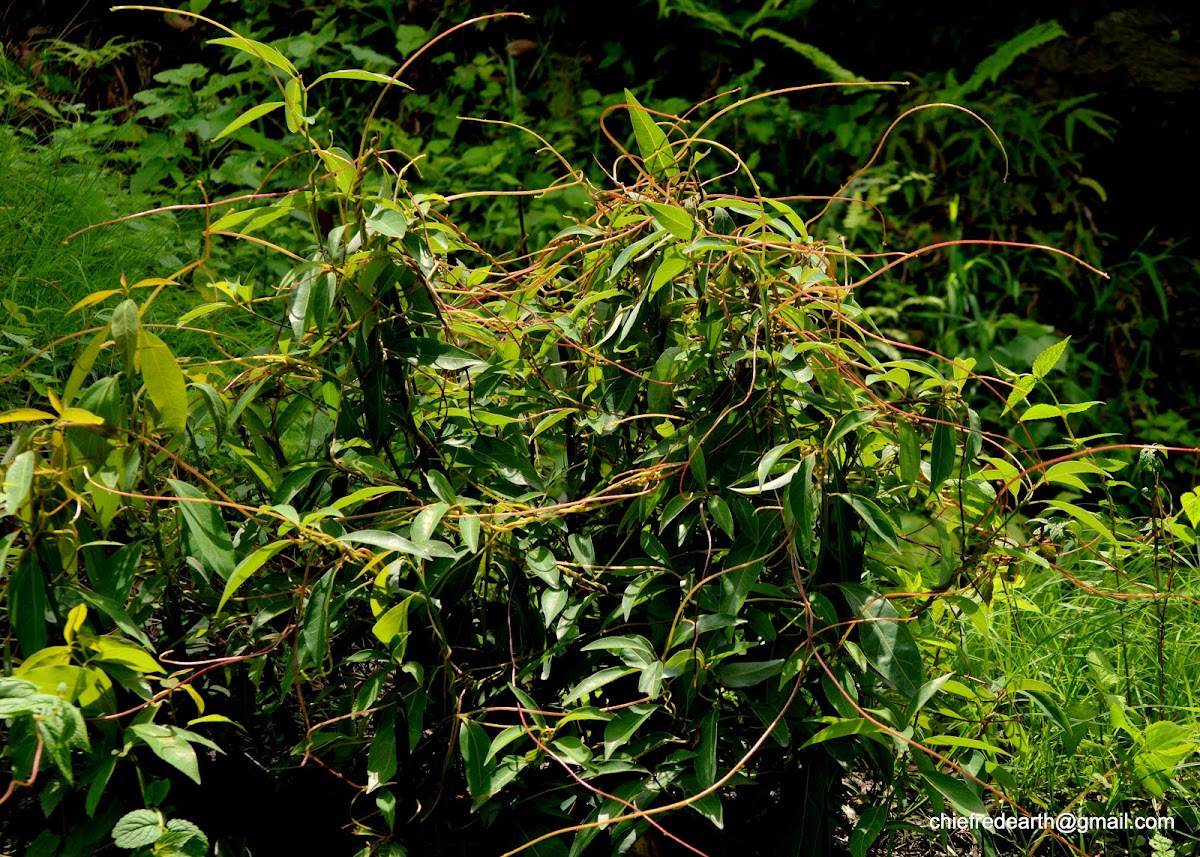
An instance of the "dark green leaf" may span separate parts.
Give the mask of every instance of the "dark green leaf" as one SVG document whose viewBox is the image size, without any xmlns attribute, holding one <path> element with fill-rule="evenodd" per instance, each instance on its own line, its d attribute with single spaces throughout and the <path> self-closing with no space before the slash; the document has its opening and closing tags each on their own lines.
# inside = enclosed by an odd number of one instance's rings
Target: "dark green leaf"
<svg viewBox="0 0 1200 857">
<path fill-rule="evenodd" d="M 931 487 L 936 490 L 954 472 L 955 454 L 955 430 L 953 426 L 953 413 L 947 409 L 939 408 L 937 417 L 940 421 L 935 425 L 931 446 Z"/>
<path fill-rule="evenodd" d="M 901 619 L 889 600 L 863 587 L 853 584 L 840 584 L 851 609 L 861 620 L 857 626 L 861 648 L 871 664 L 891 686 L 909 698 L 917 696 L 924 682 L 924 669 L 916 643 L 906 622 Z"/>
<path fill-rule="evenodd" d="M 229 534 L 218 507 L 211 503 L 205 495 L 192 485 L 169 478 L 169 483 L 177 497 L 181 498 L 179 508 L 183 518 L 191 553 L 205 568 L 216 573 L 223 579 L 228 580 L 234 572 L 233 547 Z"/>
</svg>

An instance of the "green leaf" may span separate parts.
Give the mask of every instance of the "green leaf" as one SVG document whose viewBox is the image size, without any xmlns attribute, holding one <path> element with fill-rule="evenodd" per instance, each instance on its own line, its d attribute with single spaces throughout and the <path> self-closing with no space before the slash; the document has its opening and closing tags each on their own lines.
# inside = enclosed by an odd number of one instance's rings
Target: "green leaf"
<svg viewBox="0 0 1200 857">
<path fill-rule="evenodd" d="M 371 741 L 367 762 L 368 775 L 366 793 L 371 793 L 390 781 L 397 770 L 398 761 L 395 730 L 396 710 L 394 706 L 389 706 L 379 713 L 375 722 L 375 734 Z"/>
<path fill-rule="evenodd" d="M 850 836 L 849 843 L 851 857 L 865 857 L 883 829 L 888 816 L 888 809 L 886 805 L 874 805 L 865 808 L 860 812 L 859 820 Z"/>
<path fill-rule="evenodd" d="M 707 502 L 708 509 L 718 527 L 728 536 L 732 539 L 735 533 L 733 518 L 728 505 L 723 498 L 717 495 L 712 495 Z"/>
<path fill-rule="evenodd" d="M 726 687 L 737 688 L 749 687 L 757 684 L 780 673 L 787 659 L 772 659 L 772 660 L 753 662 L 738 661 L 733 663 L 725 662 L 718 668 L 717 673 L 718 680 Z"/>
<path fill-rule="evenodd" d="M 696 768 L 697 782 L 702 789 L 708 788 L 716 781 L 717 765 L 718 711 L 709 711 L 700 721 L 700 741 L 697 749 Z"/>
<path fill-rule="evenodd" d="M 996 80 L 1023 54 L 1048 42 L 1067 35 L 1059 23 L 1055 20 L 1036 24 L 1004 43 L 988 57 L 977 65 L 969 79 L 959 86 L 946 93 L 946 100 L 955 101 L 965 98 L 987 84 Z"/>
<path fill-rule="evenodd" d="M 613 719 L 607 723 L 604 733 L 604 759 L 610 758 L 613 752 L 626 744 L 635 731 L 658 709 L 658 705 L 642 703 L 623 710 Z"/>
<path fill-rule="evenodd" d="M 257 549 L 241 561 L 233 571 L 227 581 L 215 612 L 219 614 L 229 599 L 241 586 L 247 580 L 272 558 L 288 545 L 289 541 L 281 540 Z"/>
<path fill-rule="evenodd" d="M 388 75 L 359 69 L 343 69 L 322 74 L 309 85 L 309 89 L 321 82 L 328 80 L 354 80 L 399 86 L 406 89 L 413 89 L 409 85 Z"/>
<path fill-rule="evenodd" d="M 221 37 L 208 40 L 208 44 L 213 44 L 231 47 L 257 58 L 284 71 L 290 76 L 295 77 L 298 73 L 296 67 L 279 51 L 263 43 L 238 35 L 233 37 Z"/>
<path fill-rule="evenodd" d="M 490 743 L 484 728 L 476 722 L 464 719 L 460 725 L 459 736 L 459 749 L 464 762 L 468 790 L 473 798 L 479 799 L 487 796 L 490 777 L 485 765 Z"/>
<path fill-rule="evenodd" d="M 921 771 L 921 775 L 929 787 L 948 801 L 958 814 L 968 816 L 975 814 L 982 815 L 986 814 L 987 810 L 979 796 L 968 786 L 958 779 L 937 771 Z"/>
<path fill-rule="evenodd" d="M 470 553 L 474 554 L 478 551 L 479 545 L 480 520 L 477 515 L 463 515 L 459 520 L 460 534 L 464 544 Z"/>
<path fill-rule="evenodd" d="M 651 698 L 657 698 L 660 694 L 662 681 L 664 674 L 664 665 L 660 660 L 655 660 L 642 669 L 638 684 L 638 690 Z"/>
<path fill-rule="evenodd" d="M 188 410 L 185 378 L 175 357 L 163 341 L 144 329 L 138 331 L 138 357 L 142 378 L 151 401 L 157 410 L 160 425 L 174 432 L 184 432 Z"/>
<path fill-rule="evenodd" d="M 1026 421 L 1055 418 L 1063 415 L 1063 411 L 1058 406 L 1046 404 L 1037 404 L 1028 408 L 1020 417 L 1020 421 Z"/>
<path fill-rule="evenodd" d="M 552 589 L 559 589 L 561 585 L 561 574 L 555 557 L 547 548 L 540 546 L 528 552 L 525 558 L 526 566 L 531 573 L 543 581 Z"/>
<path fill-rule="evenodd" d="M 17 515 L 29 496 L 32 487 L 35 468 L 35 457 L 33 451 L 26 450 L 15 457 L 9 465 L 4 475 L 4 514 L 11 515 Z"/>
<path fill-rule="evenodd" d="M 800 41 L 770 28 L 760 27 L 751 35 L 751 41 L 766 37 L 776 41 L 808 60 L 818 70 L 824 73 L 830 81 L 843 82 L 860 82 L 866 80 L 842 66 L 832 57 L 812 44 Z"/>
<path fill-rule="evenodd" d="M 1076 459 L 1057 463 L 1046 469 L 1043 478 L 1048 483 L 1068 485 L 1084 492 L 1090 490 L 1087 484 L 1078 478 L 1078 474 L 1099 475 L 1102 480 L 1108 478 L 1108 473 L 1098 466 L 1088 461 Z"/>
<path fill-rule="evenodd" d="M 93 367 L 101 349 L 110 336 L 111 332 L 109 327 L 105 327 L 98 332 L 74 363 L 61 397 L 61 403 L 64 408 L 70 407 L 80 387 Z"/>
<path fill-rule="evenodd" d="M 954 416 L 949 409 L 939 407 L 937 417 L 940 421 L 935 425 L 931 444 L 930 477 L 931 487 L 936 490 L 952 475 L 956 458 Z"/>
<path fill-rule="evenodd" d="M 906 622 L 902 621 L 890 601 L 864 587 L 854 584 L 840 584 L 851 609 L 862 621 L 857 624 L 861 649 L 870 663 L 891 686 L 909 698 L 917 696 L 924 682 L 924 669 L 916 643 Z"/>
<path fill-rule="evenodd" d="M 179 507 L 184 523 L 192 555 L 211 571 L 216 572 L 223 580 L 228 580 L 234 571 L 232 542 L 218 507 L 209 502 L 206 496 L 191 484 L 168 478 L 169 485 L 180 500 Z"/>
<path fill-rule="evenodd" d="M 311 665 L 317 667 L 320 672 L 324 672 L 325 662 L 328 655 L 328 636 L 330 620 L 330 602 L 333 583 L 339 567 L 335 565 L 313 584 L 304 607 L 304 613 L 299 636 L 298 655 L 299 668 L 303 669 Z"/>
<path fill-rule="evenodd" d="M 897 538 L 896 528 L 890 517 L 876 504 L 871 500 L 860 495 L 852 494 L 838 494 L 880 538 L 894 550 L 898 552 L 900 548 Z"/>
<path fill-rule="evenodd" d="M 922 739 L 922 744 L 929 746 L 945 746 L 969 749 L 975 749 L 993 755 L 1012 755 L 1011 753 L 996 746 L 980 740 L 950 735 L 936 735 Z"/>
<path fill-rule="evenodd" d="M 187 739 L 180 734 L 186 731 L 176 727 L 150 723 L 131 724 L 127 730 L 138 737 L 160 758 L 183 773 L 199 785 L 201 781 L 197 757 L 194 749 Z"/>
<path fill-rule="evenodd" d="M 137 304 L 131 299 L 124 299 L 113 311 L 110 323 L 111 334 L 124 363 L 127 371 L 131 371 L 136 362 L 139 341 L 140 321 Z"/>
<path fill-rule="evenodd" d="M 89 661 L 117 664 L 142 673 L 160 673 L 165 671 L 148 651 L 135 643 L 123 638 L 110 636 L 86 637 L 81 635 L 80 640 L 96 654 Z"/>
<path fill-rule="evenodd" d="M 806 741 L 800 749 L 827 741 L 854 735 L 871 734 L 877 734 L 883 731 L 877 724 L 863 718 L 849 718 L 834 722 L 819 731 Z"/>
<path fill-rule="evenodd" d="M 1193 528 L 1200 528 L 1200 494 L 1194 490 L 1183 493 L 1180 497 L 1181 506 Z"/>
<path fill-rule="evenodd" d="M 386 208 L 379 208 L 366 219 L 366 225 L 377 233 L 386 237 L 399 239 L 404 237 L 407 232 L 408 225 L 407 220 L 401 212 Z"/>
<path fill-rule="evenodd" d="M 671 177 L 677 176 L 679 171 L 666 135 L 632 93 L 626 88 L 624 95 L 631 117 L 637 146 L 647 171 L 652 175 Z"/>
<path fill-rule="evenodd" d="M 413 595 L 383 613 L 372 628 L 372 632 L 377 639 L 386 645 L 391 644 L 394 638 L 401 634 L 408 635 L 408 615 Z"/>
<path fill-rule="evenodd" d="M 112 832 L 113 841 L 119 848 L 134 849 L 153 844 L 166 833 L 162 815 L 157 811 L 146 809 L 131 811 L 117 821 Z"/>
<path fill-rule="evenodd" d="M 674 236 L 686 241 L 691 240 L 696 231 L 697 225 L 694 219 L 682 207 L 647 201 L 641 204 L 650 211 L 657 223 Z"/>
<path fill-rule="evenodd" d="M 182 819 L 172 819 L 166 822 L 167 833 L 154 844 L 154 857 L 205 857 L 209 849 L 209 841 L 202 831 L 192 822 Z"/>
<path fill-rule="evenodd" d="M 565 705 L 594 692 L 605 685 L 623 677 L 640 671 L 639 669 L 626 667 L 614 667 L 601 670 L 587 677 L 575 685 L 562 700 L 562 704 Z"/>
<path fill-rule="evenodd" d="M 904 422 L 899 431 L 899 459 L 901 479 L 905 484 L 911 485 L 916 483 L 920 475 L 920 465 L 921 461 L 920 444 L 916 431 L 910 424 Z"/>
<path fill-rule="evenodd" d="M 640 635 L 621 635 L 602 638 L 582 646 L 581 651 L 594 651 L 599 650 L 617 653 L 627 666 L 641 669 L 651 664 L 657 660 L 657 656 L 650 642 L 644 637 Z"/>
<path fill-rule="evenodd" d="M 448 502 L 438 502 L 425 507 L 416 516 L 411 526 L 411 536 L 418 543 L 429 543 L 438 525 L 450 506 Z"/>
<path fill-rule="evenodd" d="M 1071 338 L 1069 336 L 1041 352 L 1034 360 L 1032 370 L 1035 377 L 1039 380 L 1045 378 L 1060 360 Z"/>
<path fill-rule="evenodd" d="M 415 337 L 402 340 L 393 346 L 389 346 L 389 351 L 419 367 L 455 371 L 488 365 L 486 361 L 464 350 L 432 338 Z"/>
<path fill-rule="evenodd" d="M 257 105 L 251 108 L 236 118 L 228 124 L 215 136 L 209 142 L 215 142 L 231 134 L 252 122 L 270 113 L 284 105 L 284 101 L 273 101 Z"/>
<path fill-rule="evenodd" d="M 45 647 L 48 637 L 46 625 L 47 598 L 43 573 L 32 550 L 27 550 L 8 580 L 5 591 L 8 617 L 14 627 L 21 652 L 27 658 Z"/>
<path fill-rule="evenodd" d="M 872 421 L 879 415 L 875 410 L 855 410 L 847 413 L 839 419 L 831 429 L 825 441 L 824 446 L 827 450 L 833 449 L 837 442 L 855 429 Z"/>
<path fill-rule="evenodd" d="M 385 551 L 414 555 L 425 559 L 446 558 L 457 558 L 457 553 L 453 548 L 444 542 L 433 540 L 418 544 L 410 540 L 392 533 L 373 530 L 363 530 L 340 537 L 340 541 L 347 543 L 358 543 L 367 544 Z"/>
</svg>

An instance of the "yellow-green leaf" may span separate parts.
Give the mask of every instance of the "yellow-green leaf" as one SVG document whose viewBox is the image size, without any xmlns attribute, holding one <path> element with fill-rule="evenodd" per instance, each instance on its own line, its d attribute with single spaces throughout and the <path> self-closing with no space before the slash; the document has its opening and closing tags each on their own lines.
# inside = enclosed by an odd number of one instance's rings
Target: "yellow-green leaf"
<svg viewBox="0 0 1200 857">
<path fill-rule="evenodd" d="M 327 80 L 337 79 L 348 80 L 355 80 L 399 86 L 408 89 L 413 88 L 405 83 L 390 76 L 360 69 L 344 69 L 323 74 L 307 87 L 310 89 L 317 84 Z"/>
<path fill-rule="evenodd" d="M 141 328 L 138 332 L 138 352 L 142 378 L 151 401 L 157 409 L 161 426 L 176 432 L 181 432 L 185 429 L 187 414 L 187 401 L 185 379 L 176 359 L 164 342 L 153 334 Z"/>
<path fill-rule="evenodd" d="M 691 240 L 696 230 L 696 222 L 684 209 L 676 206 L 646 201 L 642 203 L 652 214 L 656 222 L 673 235 L 683 240 Z"/>
<path fill-rule="evenodd" d="M 93 338 L 75 363 L 69 376 L 61 397 L 61 402 L 64 408 L 69 407 L 80 387 L 93 367 L 100 351 L 110 334 L 110 329 L 106 326 Z"/>
<path fill-rule="evenodd" d="M 231 134 L 250 123 L 274 111 L 285 103 L 281 101 L 273 101 L 254 106 L 233 120 L 209 142 L 214 142 Z"/>
<path fill-rule="evenodd" d="M 232 37 L 224 37 L 211 39 L 207 43 L 231 47 L 260 59 L 287 72 L 290 76 L 294 76 L 298 73 L 296 67 L 279 51 L 263 43 L 239 35 Z"/>
<path fill-rule="evenodd" d="M 1033 365 L 1033 375 L 1039 379 L 1045 378 L 1060 360 L 1071 338 L 1069 336 L 1041 352 L 1035 359 Z"/>
<path fill-rule="evenodd" d="M 56 419 L 55 415 L 41 410 L 30 408 L 17 408 L 0 414 L 0 424 L 16 422 L 22 422 L 34 420 L 51 420 Z"/>
<path fill-rule="evenodd" d="M 678 175 L 679 170 L 675 164 L 673 155 L 665 134 L 631 92 L 627 88 L 624 93 L 633 125 L 637 147 L 648 172 L 671 177 Z"/>
</svg>

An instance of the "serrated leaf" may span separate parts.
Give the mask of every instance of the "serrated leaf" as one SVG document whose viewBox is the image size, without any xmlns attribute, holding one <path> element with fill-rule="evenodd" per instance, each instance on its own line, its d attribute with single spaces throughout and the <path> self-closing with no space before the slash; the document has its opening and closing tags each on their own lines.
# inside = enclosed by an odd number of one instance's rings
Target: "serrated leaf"
<svg viewBox="0 0 1200 857">
<path fill-rule="evenodd" d="M 129 812 L 116 822 L 112 832 L 113 841 L 119 848 L 134 849 L 152 844 L 162 837 L 166 832 L 161 814 L 155 810 L 143 809 Z"/>
<path fill-rule="evenodd" d="M 1040 380 L 1046 377 L 1057 364 L 1065 351 L 1071 337 L 1069 336 L 1041 352 L 1034 360 L 1032 370 L 1034 376 Z"/>
<path fill-rule="evenodd" d="M 1058 406 L 1047 404 L 1037 404 L 1030 407 L 1019 417 L 1020 421 L 1028 421 L 1042 419 L 1048 419 L 1061 416 L 1063 412 Z"/>
</svg>

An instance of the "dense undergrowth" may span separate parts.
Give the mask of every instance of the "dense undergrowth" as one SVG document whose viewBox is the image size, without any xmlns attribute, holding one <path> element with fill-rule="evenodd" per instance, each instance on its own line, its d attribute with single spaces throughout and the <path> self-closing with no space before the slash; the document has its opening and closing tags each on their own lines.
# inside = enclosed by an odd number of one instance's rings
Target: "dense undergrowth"
<svg viewBox="0 0 1200 857">
<path fill-rule="evenodd" d="M 1072 134 L 1106 127 L 1082 105 L 1047 111 L 1000 103 L 982 125 L 964 103 L 1053 30 L 1022 33 L 959 85 L 952 75 L 909 88 L 860 82 L 646 109 L 631 92 L 578 96 L 582 108 L 523 129 L 515 53 L 458 64 L 444 94 L 407 92 L 407 69 L 448 54 L 454 31 L 421 52 L 429 33 L 410 30 L 401 71 L 360 45 L 351 71 L 333 21 L 270 46 L 198 18 L 234 60 L 225 74 L 200 66 L 159 73 L 136 115 L 59 125 L 58 141 L 104 143 L 77 197 L 62 202 L 44 166 L 64 151 L 14 142 L 5 154 L 49 205 L 48 234 L 116 219 L 73 238 L 79 277 L 48 251 L 14 267 L 5 347 L 4 654 L 0 717 L 6 724 L 6 837 L 23 854 L 402 853 L 591 854 L 677 848 L 696 853 L 888 853 L 919 837 L 949 845 L 927 822 L 940 812 L 1171 815 L 1174 832 L 979 833 L 983 853 L 1194 852 L 1193 567 L 1200 500 L 1175 488 L 1166 452 L 1099 435 L 1103 373 L 1088 344 L 1024 317 L 1033 284 L 1053 276 L 1070 295 L 1107 293 L 1084 203 L 1069 196 L 1056 233 L 994 228 L 1050 193 L 1022 176 L 1074 169 Z M 813 197 L 780 192 L 758 171 L 754 137 L 793 121 L 828 135 L 812 158 L 847 170 Z M 423 133 L 413 116 L 455 114 L 473 92 L 485 107 L 464 150 L 457 125 Z M 175 209 L 129 220 L 111 206 L 121 177 Z M 64 328 L 41 311 L 44 279 L 75 307 Z M 967 184 L 947 199 L 938 159 L 959 165 Z M 795 49 L 835 79 L 845 70 L 803 43 Z M 980 217 L 971 188 L 1004 201 Z M 603 170 L 581 157 L 594 127 Z"/>
</svg>

